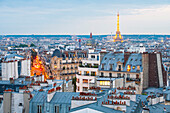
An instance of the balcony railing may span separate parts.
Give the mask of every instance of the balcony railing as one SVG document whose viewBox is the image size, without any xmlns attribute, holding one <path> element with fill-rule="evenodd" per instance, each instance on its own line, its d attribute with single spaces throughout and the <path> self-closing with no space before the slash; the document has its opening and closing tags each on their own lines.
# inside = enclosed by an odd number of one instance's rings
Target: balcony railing
<svg viewBox="0 0 170 113">
<path fill-rule="evenodd" d="M 97 76 L 94 74 L 79 74 L 77 75 L 84 76 Z"/>
<path fill-rule="evenodd" d="M 64 64 L 77 64 L 81 62 L 64 62 L 66 63 L 61 63 Z"/>
<path fill-rule="evenodd" d="M 59 75 L 67 75 L 78 74 L 78 72 L 74 72 L 76 73 L 62 73 Z"/>
<path fill-rule="evenodd" d="M 139 81 L 140 83 L 141 79 L 139 78 L 126 78 L 126 81 Z"/>
<path fill-rule="evenodd" d="M 89 65 L 79 65 L 79 67 L 83 67 L 90 68 L 98 68 L 98 65 L 93 66 Z"/>
</svg>

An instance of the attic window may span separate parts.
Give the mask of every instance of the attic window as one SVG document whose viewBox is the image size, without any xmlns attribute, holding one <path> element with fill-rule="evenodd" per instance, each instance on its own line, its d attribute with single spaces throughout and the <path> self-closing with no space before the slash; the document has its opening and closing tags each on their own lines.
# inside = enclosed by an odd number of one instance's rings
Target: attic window
<svg viewBox="0 0 170 113">
<path fill-rule="evenodd" d="M 127 67 L 127 71 L 130 71 L 131 70 L 131 66 L 129 64 Z"/>
<path fill-rule="evenodd" d="M 57 63 L 55 60 L 54 64 L 56 65 Z"/>
<path fill-rule="evenodd" d="M 140 70 L 140 66 L 137 66 L 137 70 Z"/>
<path fill-rule="evenodd" d="M 22 106 L 22 103 L 19 103 L 19 106 Z"/>
</svg>

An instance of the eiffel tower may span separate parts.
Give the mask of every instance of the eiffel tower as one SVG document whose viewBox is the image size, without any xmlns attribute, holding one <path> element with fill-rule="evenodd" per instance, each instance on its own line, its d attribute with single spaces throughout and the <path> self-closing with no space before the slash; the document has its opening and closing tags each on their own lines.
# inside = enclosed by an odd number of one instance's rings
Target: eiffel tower
<svg viewBox="0 0 170 113">
<path fill-rule="evenodd" d="M 123 42 L 123 38 L 120 33 L 119 26 L 119 12 L 117 15 L 117 29 L 115 37 L 114 35 L 113 38 L 114 39 L 113 42 Z"/>
</svg>

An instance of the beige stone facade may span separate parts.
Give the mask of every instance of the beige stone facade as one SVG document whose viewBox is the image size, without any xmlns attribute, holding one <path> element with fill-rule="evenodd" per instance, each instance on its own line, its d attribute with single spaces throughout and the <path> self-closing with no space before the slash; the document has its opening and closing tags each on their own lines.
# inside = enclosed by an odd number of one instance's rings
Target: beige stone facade
<svg viewBox="0 0 170 113">
<path fill-rule="evenodd" d="M 77 72 L 78 74 L 78 69 L 79 63 L 81 63 L 82 58 L 76 58 L 78 57 L 72 58 L 68 58 L 68 57 L 64 59 L 62 58 L 58 58 L 57 56 L 53 56 L 55 57 L 51 58 L 50 67 L 52 75 L 53 76 L 57 79 L 67 79 L 67 80 L 71 79 L 76 76 Z"/>
</svg>

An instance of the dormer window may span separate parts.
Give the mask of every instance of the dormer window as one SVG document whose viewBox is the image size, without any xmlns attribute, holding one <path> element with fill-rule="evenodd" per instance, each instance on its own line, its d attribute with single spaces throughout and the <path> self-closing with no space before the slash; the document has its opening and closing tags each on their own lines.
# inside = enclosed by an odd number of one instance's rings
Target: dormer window
<svg viewBox="0 0 170 113">
<path fill-rule="evenodd" d="M 137 66 L 137 70 L 140 70 L 140 66 Z"/>
<path fill-rule="evenodd" d="M 102 78 L 104 75 L 104 73 L 102 71 L 101 74 Z"/>
<path fill-rule="evenodd" d="M 57 63 L 55 60 L 54 64 L 56 65 Z"/>
<path fill-rule="evenodd" d="M 112 70 L 112 64 L 110 64 L 110 70 Z"/>
<path fill-rule="evenodd" d="M 93 55 L 91 55 L 91 58 L 95 58 L 95 56 Z"/>
<path fill-rule="evenodd" d="M 127 67 L 127 68 L 128 73 L 131 69 L 131 66 L 129 64 Z"/>
<path fill-rule="evenodd" d="M 104 64 L 102 64 L 102 69 L 104 69 Z"/>
<path fill-rule="evenodd" d="M 118 71 L 121 71 L 121 65 L 118 65 Z"/>
</svg>

